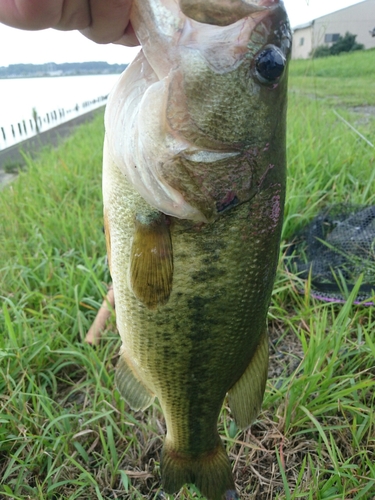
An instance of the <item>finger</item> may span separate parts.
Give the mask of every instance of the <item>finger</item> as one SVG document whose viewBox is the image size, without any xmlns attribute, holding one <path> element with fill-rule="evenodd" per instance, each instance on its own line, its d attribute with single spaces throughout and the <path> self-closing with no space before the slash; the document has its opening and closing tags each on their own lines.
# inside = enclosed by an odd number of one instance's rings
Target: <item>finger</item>
<svg viewBox="0 0 375 500">
<path fill-rule="evenodd" d="M 49 0 L 0 0 L 0 22 L 16 28 L 28 30 L 36 30 L 45 29 L 53 26 L 60 20 L 63 4 L 63 0 L 57 0 L 53 1 Z"/>
<path fill-rule="evenodd" d="M 127 27 L 123 36 L 119 39 L 114 42 L 115 44 L 124 45 L 130 47 L 135 47 L 139 45 L 140 45 L 140 43 L 135 33 L 131 23 L 129 23 Z"/>
<path fill-rule="evenodd" d="M 85 29 L 91 25 L 92 19 L 90 8 L 90 0 L 64 0 L 61 15 L 57 23 L 52 26 L 56 29 L 64 31 L 73 30 L 81 30 Z"/>
<path fill-rule="evenodd" d="M 98 43 L 110 43 L 118 40 L 125 35 L 127 26 L 128 26 L 131 7 L 131 0 L 106 0 L 104 3 L 103 0 L 90 0 L 91 18 L 91 24 L 85 29 L 80 31 L 88 38 Z"/>
</svg>

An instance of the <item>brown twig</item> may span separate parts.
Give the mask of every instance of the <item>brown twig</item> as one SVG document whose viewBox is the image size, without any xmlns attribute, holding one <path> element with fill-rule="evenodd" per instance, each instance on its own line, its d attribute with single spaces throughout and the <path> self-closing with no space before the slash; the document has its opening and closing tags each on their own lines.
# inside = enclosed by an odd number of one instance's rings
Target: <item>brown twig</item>
<svg viewBox="0 0 375 500">
<path fill-rule="evenodd" d="M 114 294 L 112 285 L 109 285 L 108 292 L 96 316 L 94 321 L 89 330 L 85 338 L 86 342 L 92 345 L 97 345 L 100 340 L 102 332 L 105 330 L 106 324 L 115 306 L 114 299 Z"/>
</svg>

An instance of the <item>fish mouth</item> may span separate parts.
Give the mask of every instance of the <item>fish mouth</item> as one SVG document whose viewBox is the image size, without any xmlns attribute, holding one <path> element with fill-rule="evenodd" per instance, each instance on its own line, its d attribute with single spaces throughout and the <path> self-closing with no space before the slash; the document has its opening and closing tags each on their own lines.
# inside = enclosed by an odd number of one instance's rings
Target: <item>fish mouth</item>
<svg viewBox="0 0 375 500">
<path fill-rule="evenodd" d="M 282 3 L 281 0 L 261 0 L 258 2 L 252 2 L 259 5 L 267 7 L 267 8 L 275 6 L 279 6 Z"/>
<path fill-rule="evenodd" d="M 187 17 L 201 23 L 219 26 L 227 26 L 236 22 L 246 17 L 255 15 L 266 10 L 270 10 L 278 7 L 283 4 L 282 0 L 254 0 L 250 1 L 244 0 L 179 0 L 180 9 Z"/>
</svg>

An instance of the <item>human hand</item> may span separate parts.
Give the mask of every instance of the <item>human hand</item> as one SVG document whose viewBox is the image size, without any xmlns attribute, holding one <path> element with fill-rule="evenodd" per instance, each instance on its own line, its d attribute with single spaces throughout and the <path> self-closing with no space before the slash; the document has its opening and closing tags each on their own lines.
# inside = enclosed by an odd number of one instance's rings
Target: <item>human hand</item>
<svg viewBox="0 0 375 500">
<path fill-rule="evenodd" d="M 0 23 L 24 30 L 40 30 L 48 28 L 53 28 L 65 31 L 78 30 L 89 39 L 101 44 L 114 43 L 130 46 L 140 45 L 129 21 L 132 0 L 4 0 L 0 0 Z"/>
</svg>

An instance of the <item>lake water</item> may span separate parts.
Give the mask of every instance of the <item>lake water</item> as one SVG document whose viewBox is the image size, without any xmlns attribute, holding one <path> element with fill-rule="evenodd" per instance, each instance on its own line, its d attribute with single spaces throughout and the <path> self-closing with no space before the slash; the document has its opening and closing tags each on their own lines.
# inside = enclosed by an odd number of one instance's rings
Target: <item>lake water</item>
<svg viewBox="0 0 375 500">
<path fill-rule="evenodd" d="M 6 79 L 0 79 L 0 150 L 4 149 L 36 134 L 36 124 L 33 115 L 33 108 L 36 112 L 37 116 L 36 120 L 39 131 L 44 131 L 79 115 L 104 105 L 107 97 L 112 88 L 120 77 L 116 75 L 103 75 L 81 76 L 53 77 Z"/>
</svg>

